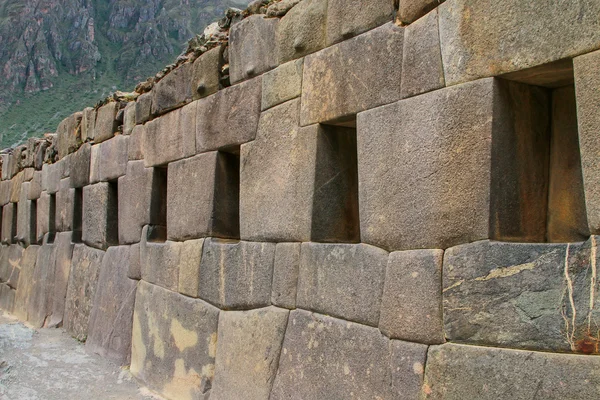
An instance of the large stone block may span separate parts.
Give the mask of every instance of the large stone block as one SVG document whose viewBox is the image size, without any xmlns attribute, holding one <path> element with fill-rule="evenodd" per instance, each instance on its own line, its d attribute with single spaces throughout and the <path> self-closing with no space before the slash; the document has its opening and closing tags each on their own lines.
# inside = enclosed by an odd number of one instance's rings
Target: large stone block
<svg viewBox="0 0 600 400">
<path fill-rule="evenodd" d="M 600 51 L 581 56 L 573 59 L 575 81 L 577 116 L 580 149 L 581 155 L 581 165 L 584 184 L 586 209 L 589 229 L 593 233 L 600 233 L 600 173 L 597 162 L 597 155 L 600 150 L 600 139 L 597 134 L 600 129 L 600 116 L 597 112 L 600 107 L 600 62 Z"/>
<path fill-rule="evenodd" d="M 146 125 L 136 125 L 133 129 L 129 139 L 128 152 L 128 159 L 131 161 L 136 160 L 140 160 L 144 159 L 144 147 L 143 140 L 145 135 Z"/>
<path fill-rule="evenodd" d="M 240 399 L 245 398 L 257 400 L 268 400 L 277 369 L 288 318 L 289 311 L 271 307 L 250 311 L 239 311 L 221 312 L 219 317 L 217 347 L 217 353 L 214 384 L 211 393 L 211 397 L 219 399 Z"/>
<path fill-rule="evenodd" d="M 55 225 L 57 231 L 62 232 L 81 229 L 81 227 L 76 227 L 81 216 L 82 215 L 75 215 L 80 213 L 79 207 L 82 207 L 79 203 L 81 199 L 77 198 L 76 193 L 76 189 L 71 188 L 69 178 L 61 179 L 60 188 L 56 195 L 56 214 Z"/>
<path fill-rule="evenodd" d="M 221 45 L 210 50 L 203 54 L 194 61 L 192 69 L 192 77 L 190 83 L 192 96 L 194 100 L 211 95 L 218 91 L 220 86 L 220 69 L 223 63 L 222 56 L 224 48 Z"/>
<path fill-rule="evenodd" d="M 392 340 L 391 347 L 392 389 L 396 399 L 417 399 L 421 391 L 424 378 L 424 372 L 427 359 L 428 346 L 422 344 Z"/>
<path fill-rule="evenodd" d="M 136 125 L 136 119 L 135 121 L 136 113 L 136 102 L 128 102 L 124 108 L 123 121 L 123 135 L 131 135 L 133 130 Z"/>
<path fill-rule="evenodd" d="M 303 243 L 302 245 L 298 284 L 297 307 L 317 312 L 376 327 L 378 323 L 388 255 L 386 251 L 367 245 Z"/>
<path fill-rule="evenodd" d="M 96 292 L 94 297 L 88 325 L 88 337 L 86 343 L 88 349 L 109 359 L 120 365 L 128 365 L 131 355 L 132 326 L 134 303 L 136 295 L 137 281 L 129 279 L 127 275 L 130 250 L 129 246 L 118 246 L 109 248 L 104 255 L 98 278 Z"/>
<path fill-rule="evenodd" d="M 474 399 L 486 400 L 507 399 L 522 400 L 531 399 L 560 400 L 558 399 L 585 400 L 600 397 L 600 380 L 596 372 L 600 366 L 600 358 L 586 356 L 557 354 L 468 346 L 453 344 L 431 347 L 428 353 L 426 373 L 421 398 L 451 400 Z"/>
<path fill-rule="evenodd" d="M 152 93 L 152 114 L 159 115 L 176 108 L 183 106 L 192 99 L 192 91 L 190 83 L 192 77 L 193 67 L 191 63 L 184 63 L 170 72 L 157 83 L 154 86 Z"/>
<path fill-rule="evenodd" d="M 233 25 L 230 31 L 229 48 L 228 46 L 230 70 L 230 79 L 232 84 L 257 76 L 273 68 L 277 65 L 276 55 L 275 48 L 276 50 L 275 32 L 278 22 L 278 18 L 272 18 L 268 19 L 261 15 L 251 15 L 240 22 Z"/>
<path fill-rule="evenodd" d="M 66 295 L 64 329 L 75 338 L 80 341 L 85 341 L 88 335 L 88 327 L 91 309 L 96 291 L 98 279 L 104 255 L 104 251 L 91 248 L 83 244 L 77 244 L 74 246 L 68 285 Z"/>
<path fill-rule="evenodd" d="M 112 138 L 117 132 L 118 123 L 116 117 L 120 107 L 118 102 L 110 102 L 98 108 L 94 130 L 95 133 L 94 138 L 94 142 L 98 144 Z"/>
<path fill-rule="evenodd" d="M 1 309 L 9 313 L 13 312 L 14 303 L 15 299 L 16 291 L 5 284 L 0 284 L 0 309 Z"/>
<path fill-rule="evenodd" d="M 95 127 L 96 117 L 97 113 L 95 109 L 91 107 L 87 107 L 82 111 L 81 134 L 81 138 L 84 143 L 91 140 L 94 140 L 95 136 Z"/>
<path fill-rule="evenodd" d="M 275 248 L 275 244 L 271 243 L 240 242 L 236 241 L 217 240 L 211 238 L 204 241 L 200 270 L 199 297 L 225 310 L 258 308 L 270 305 L 271 289 Z"/>
<path fill-rule="evenodd" d="M 258 77 L 243 83 L 221 90 L 215 94 L 196 102 L 197 106 L 197 121 L 195 128 L 197 153 L 220 149 L 233 149 L 241 144 L 255 139 L 260 115 L 262 78 Z"/>
<path fill-rule="evenodd" d="M 303 0 L 295 6 L 282 18 L 277 27 L 276 33 L 277 47 L 277 56 L 279 64 L 302 57 L 320 50 L 326 46 L 327 1 L 319 0 Z"/>
<path fill-rule="evenodd" d="M 146 239 L 147 233 L 147 228 L 144 228 L 143 240 L 140 244 L 141 279 L 147 282 L 175 292 L 178 292 L 181 249 L 183 245 L 182 243 L 169 241 L 163 242 L 151 242 Z"/>
<path fill-rule="evenodd" d="M 118 135 L 98 145 L 93 145 L 91 149 L 90 170 L 90 183 L 93 184 L 99 182 L 112 181 L 126 174 L 129 156 L 128 152 L 129 136 Z"/>
<path fill-rule="evenodd" d="M 516 244 L 484 241 L 455 247 L 446 251 L 444 261 L 444 330 L 448 340 L 473 344 L 553 351 L 597 352 L 598 342 L 594 328 L 600 319 L 600 310 L 594 297 L 595 267 L 597 261 L 597 236 L 592 236 L 587 242 L 574 244 Z"/>
<path fill-rule="evenodd" d="M 201 270 L 200 272 L 201 260 L 203 251 L 204 239 L 184 241 L 181 247 L 179 269 L 179 280 L 178 291 L 183 294 L 192 297 L 198 297 L 201 295 L 200 290 L 200 282 Z"/>
<path fill-rule="evenodd" d="M 295 399 L 314 400 L 326 398 L 346 399 L 351 398 L 367 398 L 392 399 L 392 383 L 390 346 L 389 341 L 375 328 L 363 326 L 358 324 L 300 310 L 290 312 L 290 314 L 278 371 L 271 394 L 271 400 L 286 399 Z"/>
<path fill-rule="evenodd" d="M 460 0 L 447 1 L 438 8 L 442 54 L 446 83 L 452 85 L 484 77 L 495 76 L 532 67 L 575 56 L 600 48 L 600 23 L 597 17 L 600 12 L 600 3 L 594 0 L 577 0 L 568 4 L 551 0 L 528 2 L 513 0 L 499 2 L 492 0 Z M 466 17 L 470 23 L 465 24 Z"/>
<path fill-rule="evenodd" d="M 140 243 L 130 245 L 130 255 L 128 273 L 128 278 L 136 280 L 141 280 L 141 252 L 140 247 L 141 247 Z"/>
<path fill-rule="evenodd" d="M 262 78 L 262 92 L 261 109 L 265 110 L 277 105 L 301 96 L 302 86 L 302 78 L 303 64 L 304 60 L 300 59 L 286 63 L 269 72 L 265 73 Z"/>
<path fill-rule="evenodd" d="M 46 191 L 49 194 L 55 194 L 60 188 L 60 180 L 62 179 L 63 171 L 65 164 L 64 162 L 58 162 L 53 164 L 44 164 L 42 170 L 42 189 Z"/>
<path fill-rule="evenodd" d="M 12 244 L 9 246 L 3 246 L 2 255 L 0 263 L 0 281 L 8 285 L 13 289 L 16 289 L 18 284 L 21 266 L 20 265 L 24 249 L 20 246 L 16 244 Z"/>
<path fill-rule="evenodd" d="M 172 161 L 192 156 L 196 153 L 196 102 L 195 102 L 184 107 L 170 112 L 146 124 L 143 139 L 143 152 L 146 167 L 164 165 Z"/>
<path fill-rule="evenodd" d="M 228 238 L 235 238 L 239 236 L 239 160 L 237 156 L 231 154 L 218 152 L 210 152 L 187 159 L 171 163 L 168 167 L 167 200 L 167 239 L 180 241 L 208 236 L 214 236 Z"/>
<path fill-rule="evenodd" d="M 394 20 L 395 9 L 393 1 L 389 0 L 374 0 L 366 2 L 359 0 L 328 0 L 327 25 L 327 46 L 337 43 Z"/>
<path fill-rule="evenodd" d="M 424 17 L 409 26 L 405 28 L 405 32 L 403 56 L 402 77 L 401 82 L 402 86 L 401 93 L 402 99 L 441 88 L 445 86 L 445 82 L 441 54 L 438 21 L 438 10 L 433 10 Z"/>
<path fill-rule="evenodd" d="M 38 249 L 35 269 L 32 276 L 31 293 L 28 305 L 28 322 L 32 325 L 37 328 L 43 327 L 49 319 L 52 313 L 53 292 L 55 265 L 55 246 L 52 244 L 48 244 L 46 240 L 43 245 Z"/>
<path fill-rule="evenodd" d="M 500 239 L 538 241 L 545 241 L 549 142 L 548 93 L 541 88 L 500 80 L 486 79 L 429 93 L 359 114 L 358 119 L 358 161 L 361 240 L 391 250 L 427 248 L 446 248 L 453 245 L 491 237 Z"/>
<path fill-rule="evenodd" d="M 103 182 L 94 185 L 90 185 L 83 188 L 83 202 L 82 235 L 82 239 L 87 245 L 101 249 L 105 249 L 111 245 L 118 244 L 118 192 L 113 184 Z"/>
<path fill-rule="evenodd" d="M 152 104 L 153 96 L 152 92 L 148 92 L 150 93 L 145 93 L 139 96 L 136 100 L 135 111 L 136 115 L 135 119 L 137 124 L 144 124 L 152 118 Z"/>
<path fill-rule="evenodd" d="M 76 188 L 80 188 L 89 184 L 90 180 L 90 164 L 92 149 L 91 144 L 85 143 L 74 153 L 72 155 L 70 159 L 71 166 L 70 181 L 71 187 Z"/>
<path fill-rule="evenodd" d="M 391 23 L 306 57 L 304 63 L 301 122 L 302 126 L 323 122 L 351 119 L 356 113 L 399 100 L 400 96 L 404 29 Z"/>
<path fill-rule="evenodd" d="M 391 253 L 388 262 L 382 299 L 379 326 L 382 332 L 388 337 L 426 344 L 437 344 L 444 343 L 442 305 L 442 272 L 443 250 L 415 250 Z"/>
<path fill-rule="evenodd" d="M 446 0 L 399 0 L 399 7 L 397 17 L 402 24 L 411 24 L 419 19 L 437 6 Z"/>
<path fill-rule="evenodd" d="M 219 310 L 205 302 L 184 296 L 141 281 L 139 285 L 134 314 L 131 366 L 130 371 L 136 378 L 155 391 L 168 398 L 187 400 L 206 398 L 211 387 L 214 375 L 217 346 L 217 328 L 219 316 Z"/>
<path fill-rule="evenodd" d="M 80 124 L 82 119 L 83 113 L 77 112 L 64 119 L 57 127 L 57 141 L 58 157 L 60 160 L 76 150 L 81 143 L 81 131 Z"/>
<path fill-rule="evenodd" d="M 277 243 L 275 253 L 272 287 L 271 302 L 272 304 L 280 307 L 292 309 L 296 308 L 297 289 L 298 283 L 301 248 L 301 243 Z"/>
<path fill-rule="evenodd" d="M 65 307 L 65 302 L 71 268 L 72 255 L 74 246 L 72 242 L 73 236 L 73 232 L 57 233 L 54 242 L 55 251 L 54 256 L 54 272 L 49 276 L 54 279 L 51 288 L 51 306 L 52 312 L 45 324 L 48 327 L 60 327 L 63 323 Z"/>
<path fill-rule="evenodd" d="M 17 203 L 9 203 L 2 207 L 2 243 L 7 244 L 13 243 L 14 239 L 17 234 L 17 219 L 18 207 Z"/>
<path fill-rule="evenodd" d="M 28 200 L 37 200 L 41 196 L 42 188 L 42 171 L 35 171 L 32 180 L 30 181 L 29 190 L 27 197 Z M 0 190 L 2 190 L 1 185 Z"/>
<path fill-rule="evenodd" d="M 18 173 L 11 179 L 11 183 L 10 200 L 11 202 L 16 203 L 20 200 L 21 190 L 22 183 L 25 182 L 25 176 L 24 171 L 22 171 Z"/>
<path fill-rule="evenodd" d="M 0 206 L 3 206 L 10 202 L 11 182 L 7 180 L 4 180 L 0 182 Z"/>
<path fill-rule="evenodd" d="M 54 236 L 55 228 L 55 219 L 56 215 L 55 198 L 44 191 L 37 201 L 36 209 L 37 213 L 36 218 L 36 240 L 38 243 L 42 241 L 45 234 L 50 233 Z"/>
<path fill-rule="evenodd" d="M 19 263 L 20 265 L 20 274 L 18 284 L 16 289 L 13 311 L 16 317 L 23 321 L 29 320 L 28 313 L 30 301 L 33 295 L 33 278 L 35 271 L 38 252 L 40 246 L 34 245 L 30 245 L 22 252 L 22 256 Z"/>
</svg>

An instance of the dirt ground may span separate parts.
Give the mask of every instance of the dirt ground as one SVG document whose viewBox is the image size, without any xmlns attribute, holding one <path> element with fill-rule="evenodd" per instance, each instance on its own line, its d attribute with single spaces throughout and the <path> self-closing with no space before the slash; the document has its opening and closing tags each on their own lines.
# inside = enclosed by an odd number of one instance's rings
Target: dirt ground
<svg viewBox="0 0 600 400">
<path fill-rule="evenodd" d="M 139 386 L 130 374 L 128 369 L 118 367 L 100 356 L 87 352 L 83 344 L 72 338 L 61 329 L 31 329 L 7 314 L 0 311 L 0 400 L 50 400 L 143 399 L 161 399 L 160 397 Z"/>
</svg>

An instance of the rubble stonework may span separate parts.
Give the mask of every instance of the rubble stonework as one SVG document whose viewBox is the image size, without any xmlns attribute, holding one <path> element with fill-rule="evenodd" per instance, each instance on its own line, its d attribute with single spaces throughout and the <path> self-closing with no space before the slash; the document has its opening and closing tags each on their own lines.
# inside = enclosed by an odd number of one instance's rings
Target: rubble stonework
<svg viewBox="0 0 600 400">
<path fill-rule="evenodd" d="M 131 93 L 120 92 L 63 120 L 55 132 L 0 153 L 0 307 L 37 327 L 61 327 L 91 350 L 130 368 L 135 379 L 167 399 L 457 399 L 594 399 L 600 397 L 600 291 L 598 273 L 600 226 L 599 116 L 600 0 L 549 1 L 431 0 L 255 0 L 244 10 L 228 9 L 226 16 L 189 41 L 186 52 Z"/>
</svg>

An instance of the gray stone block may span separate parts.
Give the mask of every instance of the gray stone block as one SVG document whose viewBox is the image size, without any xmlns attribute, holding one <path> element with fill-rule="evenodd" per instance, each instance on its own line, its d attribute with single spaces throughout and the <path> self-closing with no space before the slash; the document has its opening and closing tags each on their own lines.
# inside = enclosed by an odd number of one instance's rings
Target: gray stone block
<svg viewBox="0 0 600 400">
<path fill-rule="evenodd" d="M 297 287 L 298 283 L 300 259 L 301 247 L 301 243 L 278 243 L 276 246 L 274 264 L 271 299 L 272 304 L 280 307 L 292 309 L 296 308 Z"/>
<path fill-rule="evenodd" d="M 184 107 L 170 112 L 152 121 L 145 125 L 145 132 L 143 138 L 143 152 L 145 159 L 145 163 L 146 167 L 164 165 L 172 161 L 192 156 L 196 153 L 196 104 L 195 102 Z"/>
<path fill-rule="evenodd" d="M 386 251 L 367 245 L 303 243 L 301 253 L 298 284 L 297 304 L 299 308 L 318 312 L 371 326 L 377 326 L 379 319 L 381 302 L 388 256 Z"/>
<path fill-rule="evenodd" d="M 72 188 L 80 188 L 89 184 L 90 180 L 90 162 L 92 150 L 91 144 L 85 142 L 77 151 L 71 155 L 70 162 L 71 166 L 70 167 L 71 171 L 70 176 L 70 184 Z"/>
<path fill-rule="evenodd" d="M 411 24 L 419 19 L 437 6 L 446 0 L 399 0 L 399 7 L 397 17 L 402 24 Z"/>
<path fill-rule="evenodd" d="M 260 115 L 262 78 L 259 77 L 222 90 L 213 95 L 197 101 L 197 122 L 195 126 L 196 138 L 196 149 L 197 153 L 221 149 L 228 150 L 255 139 Z"/>
<path fill-rule="evenodd" d="M 105 249 L 111 245 L 118 244 L 118 195 L 113 184 L 103 182 L 94 185 L 90 185 L 83 188 L 82 239 L 87 245 L 101 249 Z"/>
<path fill-rule="evenodd" d="M 88 107 L 83 110 L 82 114 L 81 131 L 81 138 L 82 142 L 91 141 L 95 139 L 95 127 L 96 117 L 97 113 L 95 109 L 91 107 Z"/>
<path fill-rule="evenodd" d="M 145 135 L 146 125 L 136 125 L 133 129 L 129 140 L 128 153 L 128 157 L 129 161 L 138 160 L 144 159 L 144 147 L 143 140 Z"/>
<path fill-rule="evenodd" d="M 98 278 L 102 264 L 104 255 L 104 251 L 91 248 L 83 244 L 76 244 L 73 249 L 73 254 L 71 264 L 71 268 L 66 296 L 64 324 L 64 329 L 72 336 L 78 340 L 84 342 L 88 335 L 88 326 L 90 314 L 97 287 Z"/>
<path fill-rule="evenodd" d="M 36 240 L 38 243 L 42 241 L 45 234 L 50 233 L 54 235 L 56 229 L 55 226 L 56 209 L 55 198 L 44 191 L 37 201 L 36 211 L 37 209 L 36 226 Z"/>
<path fill-rule="evenodd" d="M 53 292 L 55 265 L 55 246 L 45 242 L 38 250 L 36 264 L 32 277 L 31 290 L 31 295 L 28 305 L 28 322 L 36 328 L 40 328 L 44 326 L 52 312 Z"/>
<path fill-rule="evenodd" d="M 119 102 L 109 102 L 98 109 L 96 119 L 94 131 L 95 133 L 94 138 L 94 142 L 98 144 L 114 137 L 117 131 L 118 124 L 116 117 L 119 110 Z"/>
<path fill-rule="evenodd" d="M 267 19 L 262 15 L 251 15 L 240 22 L 235 24 L 231 27 L 228 50 L 230 70 L 230 79 L 232 84 L 257 76 L 273 68 L 277 65 L 276 55 L 275 48 L 276 50 L 275 32 L 278 22 L 276 18 Z"/>
<path fill-rule="evenodd" d="M 433 10 L 424 17 L 405 28 L 402 74 L 401 82 L 402 84 L 401 93 L 402 99 L 445 87 L 445 82 L 441 54 L 438 21 L 438 10 Z"/>
<path fill-rule="evenodd" d="M 184 296 L 141 281 L 139 287 L 135 305 L 131 365 L 130 370 L 133 376 L 155 391 L 167 398 L 179 399 L 190 398 L 205 398 L 212 385 L 217 347 L 217 328 L 219 316 L 218 309 L 198 299 L 192 299 Z"/>
<path fill-rule="evenodd" d="M 140 244 L 140 254 L 141 276 L 144 281 L 164 288 L 172 291 L 177 292 L 179 283 L 179 277 L 180 259 L 182 243 L 169 241 L 163 242 L 149 242 L 144 238 Z M 147 228 L 144 228 L 145 237 Z"/>
<path fill-rule="evenodd" d="M 406 342 L 395 340 L 391 340 L 391 361 L 393 398 L 402 399 L 415 399 L 419 398 L 424 378 L 424 372 L 427 359 L 428 346 L 423 344 Z"/>
<path fill-rule="evenodd" d="M 547 0 L 543 2 L 525 2 L 518 0 L 498 2 L 491 0 L 461 0 L 445 2 L 438 8 L 442 54 L 446 83 L 452 85 L 484 77 L 494 76 L 520 70 L 575 56 L 600 48 L 600 33 L 597 16 L 600 12 L 600 3 L 594 0 L 578 0 L 576 4 L 568 5 Z M 466 30 L 464 21 L 466 15 L 471 22 Z"/>
<path fill-rule="evenodd" d="M 36 266 L 37 254 L 40 247 L 36 245 L 31 245 L 24 250 L 20 262 L 20 270 L 18 284 L 16 288 L 13 310 L 15 316 L 22 321 L 27 321 L 30 300 L 33 294 L 33 277 Z"/>
<path fill-rule="evenodd" d="M 57 139 L 58 159 L 62 159 L 77 149 L 81 143 L 81 133 L 80 124 L 82 119 L 83 113 L 77 112 L 64 119 L 57 127 Z"/>
<path fill-rule="evenodd" d="M 222 57 L 223 49 L 224 49 L 221 45 L 210 50 L 203 54 L 194 61 L 192 69 L 191 90 L 192 96 L 194 100 L 208 96 L 217 92 L 220 87 L 220 69 L 223 63 Z"/>
<path fill-rule="evenodd" d="M 45 327 L 61 327 L 63 323 L 65 307 L 65 302 L 71 268 L 71 264 L 73 249 L 73 232 L 63 232 L 57 233 L 54 242 L 55 251 L 54 258 L 54 272 L 50 275 L 53 279 L 53 283 L 51 286 L 51 314 L 46 321 Z"/>
<path fill-rule="evenodd" d="M 444 261 L 444 328 L 447 339 L 451 341 L 485 345 L 563 352 L 573 351 L 588 352 L 589 338 L 594 335 L 589 328 L 599 322 L 599 310 L 596 302 L 590 303 L 590 286 L 593 281 L 594 266 L 597 261 L 597 236 L 592 236 L 587 242 L 574 244 L 519 244 L 483 241 L 459 246 L 446 250 Z"/>
<path fill-rule="evenodd" d="M 42 189 L 46 191 L 49 194 L 53 194 L 57 193 L 60 187 L 60 181 L 62 178 L 62 171 L 65 167 L 65 163 L 60 162 L 52 164 L 44 164 L 42 171 Z"/>
<path fill-rule="evenodd" d="M 270 305 L 271 288 L 275 248 L 275 244 L 269 243 L 243 242 L 220 240 L 209 238 L 204 243 L 200 269 L 200 297 L 224 310 L 243 309 L 251 309 Z"/>
<path fill-rule="evenodd" d="M 348 39 L 352 37 L 389 22 L 393 22 L 395 11 L 393 1 L 389 0 L 374 0 L 366 2 L 359 0 L 328 0 L 327 23 L 327 45 L 329 46 Z"/>
<path fill-rule="evenodd" d="M 193 67 L 191 63 L 184 63 L 170 72 L 163 78 L 159 82 L 154 85 L 152 92 L 152 114 L 156 115 L 160 115 L 173 109 L 178 108 L 191 101 L 192 97 L 192 91 L 190 83 L 192 78 Z"/>
<path fill-rule="evenodd" d="M 128 278 L 136 280 L 141 280 L 141 247 L 140 243 L 130 245 L 130 253 L 128 274 Z"/>
<path fill-rule="evenodd" d="M 240 399 L 245 398 L 259 400 L 268 400 L 277 369 L 288 318 L 289 311 L 271 307 L 250 311 L 239 311 L 221 312 L 219 317 L 217 347 L 217 356 L 215 366 L 215 375 L 213 387 L 211 391 L 211 397 L 223 399 Z"/>
<path fill-rule="evenodd" d="M 14 244 L 10 244 L 12 245 L 3 247 L 2 257 L 0 263 L 0 281 L 6 284 L 13 289 L 16 289 L 18 284 L 21 266 L 20 265 L 24 249 L 20 245 Z"/>
<path fill-rule="evenodd" d="M 261 108 L 263 111 L 277 105 L 298 97 L 301 95 L 302 87 L 302 77 L 303 65 L 304 59 L 292 61 L 279 66 L 275 69 L 264 74 L 262 78 L 262 95 Z"/>
<path fill-rule="evenodd" d="M 472 399 L 490 400 L 503 399 L 525 400 L 534 398 L 552 400 L 566 399 L 575 400 L 586 400 L 600 397 L 600 384 L 598 376 L 595 372 L 600 368 L 600 358 L 595 357 L 545 353 L 494 348 L 476 347 L 452 344 L 431 347 L 428 353 L 425 381 L 421 398 L 426 399 L 442 399 L 449 400 Z"/>
<path fill-rule="evenodd" d="M 16 290 L 12 289 L 6 284 L 0 284 L 0 309 L 1 309 L 9 313 L 13 313 L 14 302 L 15 298 Z"/>
<path fill-rule="evenodd" d="M 14 239 L 17 234 L 17 219 L 18 207 L 17 203 L 9 203 L 2 207 L 2 243 L 7 244 L 13 243 Z"/>
<path fill-rule="evenodd" d="M 144 124 L 152 118 L 152 106 L 153 96 L 152 92 L 148 92 L 150 93 L 145 93 L 139 96 L 136 100 L 135 111 L 136 115 L 135 119 L 137 124 Z"/>
<path fill-rule="evenodd" d="M 12 181 L 6 180 L 0 182 L 0 206 L 3 206 L 10 202 L 11 182 Z"/>
<path fill-rule="evenodd" d="M 136 102 L 128 102 L 124 108 L 123 123 L 123 135 L 131 135 L 133 130 L 136 125 L 136 119 L 135 121 L 136 113 Z"/>
<path fill-rule="evenodd" d="M 89 350 L 109 359 L 119 365 L 128 365 L 131 357 L 132 325 L 134 304 L 136 295 L 137 281 L 127 278 L 127 264 L 129 260 L 129 246 L 109 247 L 104 256 L 97 283 L 97 287 L 90 313 L 86 346 Z"/>
<path fill-rule="evenodd" d="M 215 236 L 227 238 L 235 238 L 239 236 L 239 207 L 238 203 L 239 179 L 239 159 L 235 155 L 218 152 L 210 152 L 187 159 L 171 163 L 168 167 L 167 202 L 167 239 L 180 241 L 209 236 Z"/>
<path fill-rule="evenodd" d="M 277 57 L 280 64 L 302 57 L 320 50 L 326 46 L 327 1 L 319 0 L 303 0 L 295 6 L 282 18 L 277 27 L 276 33 L 277 47 Z"/>
<path fill-rule="evenodd" d="M 27 197 L 28 200 L 37 200 L 41 196 L 42 188 L 42 171 L 35 171 L 32 180 L 30 181 L 29 190 Z M 1 184 L 0 186 L 0 190 L 2 190 Z"/>
<path fill-rule="evenodd" d="M 79 199 L 76 199 L 76 190 L 70 187 L 70 182 L 69 178 L 61 179 L 60 188 L 56 195 L 55 210 L 56 208 L 55 227 L 57 231 L 62 232 L 82 229 L 76 225 L 78 224 L 78 219 L 82 216 L 75 214 L 81 212 L 75 208 L 77 202 L 77 209 L 81 206 L 79 203 Z"/>
<path fill-rule="evenodd" d="M 10 199 L 11 202 L 16 203 L 20 200 L 21 192 L 21 187 L 23 183 L 25 180 L 25 176 L 24 171 L 21 171 L 15 175 L 11 180 L 11 184 Z"/>
<path fill-rule="evenodd" d="M 444 342 L 442 304 L 442 272 L 443 250 L 414 250 L 390 253 L 388 262 L 383 293 L 379 323 L 380 330 L 387 336 L 391 338 L 427 344 L 439 344 Z"/>
<path fill-rule="evenodd" d="M 128 150 L 129 136 L 118 135 L 98 145 L 91 146 L 90 171 L 90 183 L 93 184 L 98 182 L 102 182 L 114 180 L 126 174 L 129 155 Z"/>
<path fill-rule="evenodd" d="M 399 100 L 400 96 L 404 29 L 391 23 L 306 57 L 304 63 L 301 122 L 303 126 L 317 123 L 351 119 L 356 113 Z"/>
<path fill-rule="evenodd" d="M 358 324 L 300 310 L 290 312 L 289 319 L 278 370 L 271 394 L 271 400 L 287 399 L 292 398 L 296 399 L 313 400 L 328 398 L 344 399 L 353 398 L 369 398 L 392 399 L 392 377 L 390 365 L 391 358 L 389 341 L 377 329 Z"/>
<path fill-rule="evenodd" d="M 179 273 L 179 278 L 178 291 L 182 294 L 195 298 L 200 297 L 200 272 L 201 260 L 203 251 L 204 239 L 184 241 L 180 250 Z"/>
</svg>

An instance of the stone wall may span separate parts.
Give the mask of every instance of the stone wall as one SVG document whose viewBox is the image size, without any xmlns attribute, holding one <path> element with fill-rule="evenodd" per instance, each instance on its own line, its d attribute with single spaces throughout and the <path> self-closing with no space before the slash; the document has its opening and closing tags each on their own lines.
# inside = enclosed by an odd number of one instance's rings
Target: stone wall
<svg viewBox="0 0 600 400">
<path fill-rule="evenodd" d="M 229 20 L 225 38 L 181 60 L 137 91 L 75 114 L 61 123 L 56 134 L 2 154 L 0 307 L 39 327 L 62 327 L 92 350 L 130 368 L 134 378 L 169 399 L 600 399 L 600 303 L 597 270 L 600 223 L 600 1 L 446 0 L 372 0 L 285 0 L 267 7 L 260 1 Z"/>
</svg>

